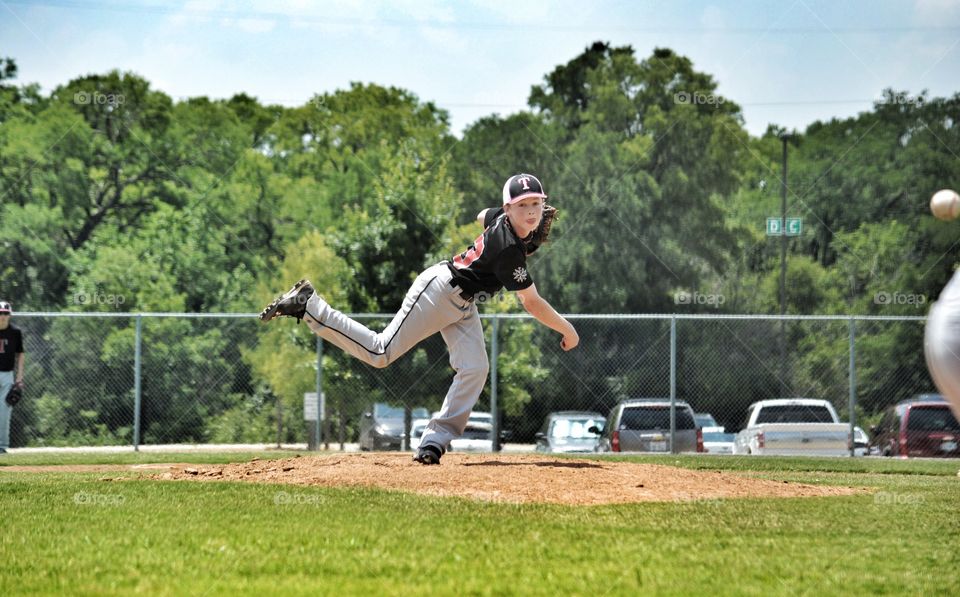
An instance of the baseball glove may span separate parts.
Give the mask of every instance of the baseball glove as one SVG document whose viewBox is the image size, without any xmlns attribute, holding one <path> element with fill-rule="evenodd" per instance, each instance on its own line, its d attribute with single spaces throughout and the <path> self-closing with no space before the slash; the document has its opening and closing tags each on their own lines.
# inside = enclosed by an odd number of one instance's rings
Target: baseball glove
<svg viewBox="0 0 960 597">
<path fill-rule="evenodd" d="M 18 382 L 13 385 L 7 394 L 5 398 L 6 403 L 11 406 L 15 405 L 21 401 L 23 395 L 23 391 L 24 387 L 22 382 Z"/>
<path fill-rule="evenodd" d="M 527 254 L 529 255 L 535 251 L 542 245 L 548 242 L 552 226 L 557 216 L 558 211 L 555 207 L 548 205 L 544 205 L 543 212 L 543 216 L 538 227 L 527 240 Z"/>
</svg>

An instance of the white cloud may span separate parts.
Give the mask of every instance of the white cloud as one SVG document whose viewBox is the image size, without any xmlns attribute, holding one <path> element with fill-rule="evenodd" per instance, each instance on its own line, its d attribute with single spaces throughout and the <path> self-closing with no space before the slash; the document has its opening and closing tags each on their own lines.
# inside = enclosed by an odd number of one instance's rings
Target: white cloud
<svg viewBox="0 0 960 597">
<path fill-rule="evenodd" d="M 914 5 L 914 12 L 917 18 L 918 24 L 932 26 L 943 26 L 946 24 L 953 24 L 953 20 L 960 16 L 960 3 L 955 0 L 915 0 Z"/>
<path fill-rule="evenodd" d="M 222 19 L 221 24 L 228 27 L 235 27 L 248 33 L 265 33 L 273 30 L 276 25 L 276 21 L 271 19 L 251 18 L 241 18 L 237 19 Z"/>
</svg>

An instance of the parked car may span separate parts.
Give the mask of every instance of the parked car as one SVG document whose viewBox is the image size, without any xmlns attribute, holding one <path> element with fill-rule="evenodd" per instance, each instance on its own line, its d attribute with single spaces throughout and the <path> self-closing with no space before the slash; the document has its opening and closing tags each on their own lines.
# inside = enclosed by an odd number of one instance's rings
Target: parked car
<svg viewBox="0 0 960 597">
<path fill-rule="evenodd" d="M 711 414 L 707 413 L 695 413 L 694 418 L 697 426 L 703 428 L 708 428 L 717 427 L 718 425 L 715 419 Z"/>
<path fill-rule="evenodd" d="M 734 445 L 735 434 L 726 432 L 724 426 L 709 426 L 701 428 L 703 440 L 703 451 L 707 453 L 716 454 L 732 454 Z"/>
<path fill-rule="evenodd" d="M 869 437 L 863 429 L 858 426 L 854 427 L 854 456 L 865 456 L 871 454 Z"/>
<path fill-rule="evenodd" d="M 492 423 L 480 421 L 468 422 L 463 433 L 460 437 L 451 441 L 447 449 L 451 452 L 493 452 L 493 428 Z"/>
<path fill-rule="evenodd" d="M 468 423 L 473 423 L 475 422 L 493 424 L 493 418 L 492 413 L 481 411 L 472 411 L 469 416 Z M 439 417 L 440 411 L 435 411 L 429 416 L 434 418 Z"/>
<path fill-rule="evenodd" d="M 599 433 L 590 431 L 591 427 L 596 427 L 598 431 L 602 430 L 605 418 L 600 413 L 589 411 L 561 411 L 551 413 L 546 417 L 541 429 L 536 435 L 536 451 L 550 453 L 587 453 L 595 451 L 599 440 Z"/>
<path fill-rule="evenodd" d="M 409 449 L 413 451 L 418 450 L 422 435 L 430 419 L 426 418 L 422 418 L 420 419 L 414 419 L 411 424 L 410 440 L 409 445 Z"/>
<path fill-rule="evenodd" d="M 461 437 L 451 441 L 447 451 L 462 452 L 493 452 L 492 436 L 493 420 L 492 414 L 488 412 L 472 412 Z M 410 436 L 410 450 L 417 450 L 424 431 L 431 418 L 423 418 L 412 421 Z M 501 431 L 501 439 L 509 436 L 509 432 Z M 432 416 L 438 415 L 440 411 L 435 411 Z"/>
<path fill-rule="evenodd" d="M 748 406 L 745 427 L 735 436 L 734 454 L 801 455 L 823 455 L 838 456 L 849 455 L 849 424 L 840 423 L 834 407 L 826 400 L 803 398 L 761 400 Z"/>
<path fill-rule="evenodd" d="M 922 394 L 900 402 L 888 408 L 878 424 L 872 428 L 873 436 L 871 445 L 874 452 L 884 456 L 917 457 L 960 457 L 960 425 L 944 398 L 937 394 Z"/>
<path fill-rule="evenodd" d="M 670 446 L 670 400 L 666 398 L 641 398 L 623 400 L 612 409 L 603 428 L 597 447 L 597 452 L 671 452 L 673 447 L 678 452 L 703 452 L 702 435 L 700 429 L 696 426 L 693 409 L 685 401 L 676 401 L 675 418 L 675 428 L 676 446 Z M 590 430 L 601 431 L 599 426 L 594 426 Z"/>
<path fill-rule="evenodd" d="M 385 403 L 375 403 L 370 410 L 364 412 L 361 418 L 359 428 L 359 444 L 361 450 L 400 450 L 404 434 L 404 408 L 391 406 Z M 417 419 L 429 417 L 427 408 L 412 408 L 412 418 Z"/>
</svg>

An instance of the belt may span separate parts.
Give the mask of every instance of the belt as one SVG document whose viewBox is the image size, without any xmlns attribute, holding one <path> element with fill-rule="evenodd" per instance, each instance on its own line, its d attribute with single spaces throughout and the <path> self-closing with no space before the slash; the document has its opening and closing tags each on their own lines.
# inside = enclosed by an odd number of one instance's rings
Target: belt
<svg viewBox="0 0 960 597">
<path fill-rule="evenodd" d="M 456 271 L 453 266 L 449 261 L 444 261 L 448 268 L 451 272 L 452 276 L 449 283 L 453 288 L 461 288 L 460 297 L 467 301 L 474 301 L 474 294 L 465 289 L 457 282 L 456 275 Z"/>
</svg>

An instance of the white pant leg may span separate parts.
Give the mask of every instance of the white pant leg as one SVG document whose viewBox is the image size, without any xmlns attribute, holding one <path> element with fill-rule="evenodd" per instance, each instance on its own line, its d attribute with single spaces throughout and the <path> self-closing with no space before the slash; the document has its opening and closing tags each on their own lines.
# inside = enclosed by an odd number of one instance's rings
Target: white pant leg
<svg viewBox="0 0 960 597">
<path fill-rule="evenodd" d="M 7 404 L 5 399 L 14 382 L 14 373 L 12 372 L 0 372 L 0 448 L 5 449 L 9 447 L 9 439 L 10 421 L 13 407 Z"/>
<path fill-rule="evenodd" d="M 932 378 L 938 388 L 951 404 L 956 416 L 960 419 L 960 272 L 957 272 L 941 293 L 939 299 L 930 307 L 925 330 L 925 350 L 928 367 Z"/>
<path fill-rule="evenodd" d="M 445 264 L 438 264 L 427 269 L 418 276 L 408 291 L 401 307 L 389 325 L 382 332 L 377 333 L 333 308 L 315 293 L 308 301 L 304 320 L 315 333 L 355 357 L 375 367 L 383 368 L 404 354 L 419 342 L 469 314 L 472 303 L 460 298 L 458 288 L 450 286 L 451 273 Z"/>
<path fill-rule="evenodd" d="M 440 330 L 450 354 L 450 363 L 456 373 L 438 415 L 429 422 L 421 438 L 421 446 L 430 444 L 440 447 L 444 452 L 452 440 L 461 436 L 465 428 L 472 410 L 486 382 L 489 369 L 489 364 L 480 317 L 476 306 L 471 304 L 469 316 Z"/>
</svg>

